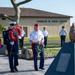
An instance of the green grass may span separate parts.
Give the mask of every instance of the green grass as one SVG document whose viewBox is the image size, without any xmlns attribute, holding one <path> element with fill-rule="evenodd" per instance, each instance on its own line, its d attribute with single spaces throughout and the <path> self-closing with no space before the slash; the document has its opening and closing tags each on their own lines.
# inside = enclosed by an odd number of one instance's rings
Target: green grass
<svg viewBox="0 0 75 75">
<path fill-rule="evenodd" d="M 60 40 L 60 36 L 54 36 L 52 37 L 48 37 L 48 41 L 55 40 Z M 25 37 L 24 42 L 29 42 L 29 38 Z M 69 40 L 69 36 L 68 37 L 67 35 L 66 40 Z"/>
<path fill-rule="evenodd" d="M 60 37 L 58 36 L 54 36 L 52 37 L 48 37 L 48 41 L 51 40 L 60 40 Z"/>
<path fill-rule="evenodd" d="M 51 44 L 46 46 L 48 47 L 46 48 L 59 48 L 61 46 L 58 44 Z"/>
<path fill-rule="evenodd" d="M 59 51 L 59 49 L 51 49 L 49 50 L 44 50 L 44 52 L 48 54 L 52 53 L 52 54 L 60 52 Z"/>
<path fill-rule="evenodd" d="M 24 46 L 25 48 L 30 49 L 31 49 L 31 46 Z"/>
<path fill-rule="evenodd" d="M 60 52 L 59 51 L 59 49 L 54 49 L 46 50 L 45 48 L 45 53 L 52 53 L 52 54 Z M 47 48 L 60 48 L 60 44 L 49 44 L 51 45 L 47 45 Z M 54 36 L 56 37 L 48 37 L 48 41 L 55 40 L 60 40 L 60 37 L 58 36 Z M 29 42 L 29 38 L 26 38 L 25 36 L 24 42 Z M 29 45 L 25 46 L 27 45 L 23 46 L 27 48 L 27 49 L 31 49 L 31 46 L 27 46 Z M 66 40 L 69 40 L 69 37 L 67 35 Z M 1 37 L 2 41 L 4 40 L 2 39 Z"/>
<path fill-rule="evenodd" d="M 48 47 L 46 48 L 59 48 L 61 46 L 58 44 L 51 44 L 46 46 Z M 29 45 L 23 47 L 26 47 L 27 49 L 31 49 L 31 46 L 27 46 Z"/>
<path fill-rule="evenodd" d="M 53 40 L 60 40 L 60 36 L 55 36 L 51 37 L 48 37 L 48 41 Z M 66 36 L 66 40 L 69 40 L 69 36 Z"/>
<path fill-rule="evenodd" d="M 59 44 L 50 44 L 50 45 L 47 45 L 47 48 L 52 48 L 47 50 L 46 48 L 44 49 L 45 53 L 50 54 L 51 53 L 52 54 L 58 53 L 60 49 L 54 49 L 54 48 L 60 48 L 60 45 Z M 31 46 L 25 46 L 27 49 L 31 49 Z M 53 48 L 53 49 L 52 49 Z"/>
<path fill-rule="evenodd" d="M 47 49 L 44 49 L 45 52 L 46 53 L 50 54 L 51 52 L 53 55 L 54 53 L 58 53 L 60 49 L 52 49 L 53 47 L 51 47 L 51 49 L 48 50 Z M 25 46 L 27 49 L 31 49 L 31 46 Z M 54 46 L 55 48 L 57 48 L 58 46 L 55 45 L 55 46 L 53 45 L 52 46 Z M 56 47 L 55 46 L 56 46 Z"/>
<path fill-rule="evenodd" d="M 48 37 L 48 41 L 55 40 L 60 40 L 60 37 L 58 36 L 54 36 L 52 37 Z M 29 42 L 29 38 L 27 37 L 25 37 L 24 40 L 24 42 Z M 67 35 L 66 40 L 69 40 L 69 36 L 68 37 Z M 3 42 L 3 38 L 1 38 L 2 40 Z"/>
<path fill-rule="evenodd" d="M 29 38 L 25 37 L 24 40 L 24 42 L 29 42 Z"/>
</svg>

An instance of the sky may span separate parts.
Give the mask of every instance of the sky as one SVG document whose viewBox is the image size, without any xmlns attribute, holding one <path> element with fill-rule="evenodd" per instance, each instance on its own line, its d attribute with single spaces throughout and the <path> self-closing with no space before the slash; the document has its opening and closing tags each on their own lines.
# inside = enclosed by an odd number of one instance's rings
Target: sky
<svg viewBox="0 0 75 75">
<path fill-rule="evenodd" d="M 30 8 L 42 10 L 50 12 L 62 14 L 70 16 L 73 16 L 73 18 L 71 18 L 71 25 L 74 21 L 75 23 L 75 0 L 32 0 L 32 1 L 22 5 L 20 7 L 26 8 Z M 1 0 L 0 5 L 0 7 L 13 7 L 10 1 L 11 0 Z M 25 0 L 16 0 L 18 2 L 23 1 Z"/>
</svg>

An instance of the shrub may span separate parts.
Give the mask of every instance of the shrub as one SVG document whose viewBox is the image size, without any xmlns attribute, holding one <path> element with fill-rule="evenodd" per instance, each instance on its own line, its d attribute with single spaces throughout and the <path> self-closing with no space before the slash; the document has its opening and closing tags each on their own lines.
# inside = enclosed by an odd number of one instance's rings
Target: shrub
<svg viewBox="0 0 75 75">
<path fill-rule="evenodd" d="M 3 31 L 4 27 L 1 23 L 0 26 L 0 35 Z"/>
</svg>

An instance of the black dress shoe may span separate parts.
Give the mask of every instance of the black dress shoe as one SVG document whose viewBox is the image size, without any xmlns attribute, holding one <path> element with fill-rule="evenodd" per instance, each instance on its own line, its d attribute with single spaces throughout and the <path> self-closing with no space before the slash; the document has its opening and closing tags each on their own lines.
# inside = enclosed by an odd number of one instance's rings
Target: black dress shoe
<svg viewBox="0 0 75 75">
<path fill-rule="evenodd" d="M 42 67 L 39 67 L 39 69 L 46 70 Z"/>
<path fill-rule="evenodd" d="M 34 70 L 37 71 L 38 71 L 38 67 L 37 69 Z"/>
<path fill-rule="evenodd" d="M 19 70 L 15 67 L 14 70 L 17 71 Z"/>
<path fill-rule="evenodd" d="M 11 69 L 10 72 L 15 72 L 14 69 Z"/>
</svg>

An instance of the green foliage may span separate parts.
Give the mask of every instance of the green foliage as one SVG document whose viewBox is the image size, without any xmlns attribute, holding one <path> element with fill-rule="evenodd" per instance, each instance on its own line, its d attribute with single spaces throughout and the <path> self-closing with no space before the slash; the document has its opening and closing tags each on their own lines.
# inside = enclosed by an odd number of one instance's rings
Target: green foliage
<svg viewBox="0 0 75 75">
<path fill-rule="evenodd" d="M 0 34 L 1 34 L 4 28 L 4 27 L 1 23 L 0 25 Z"/>
</svg>

